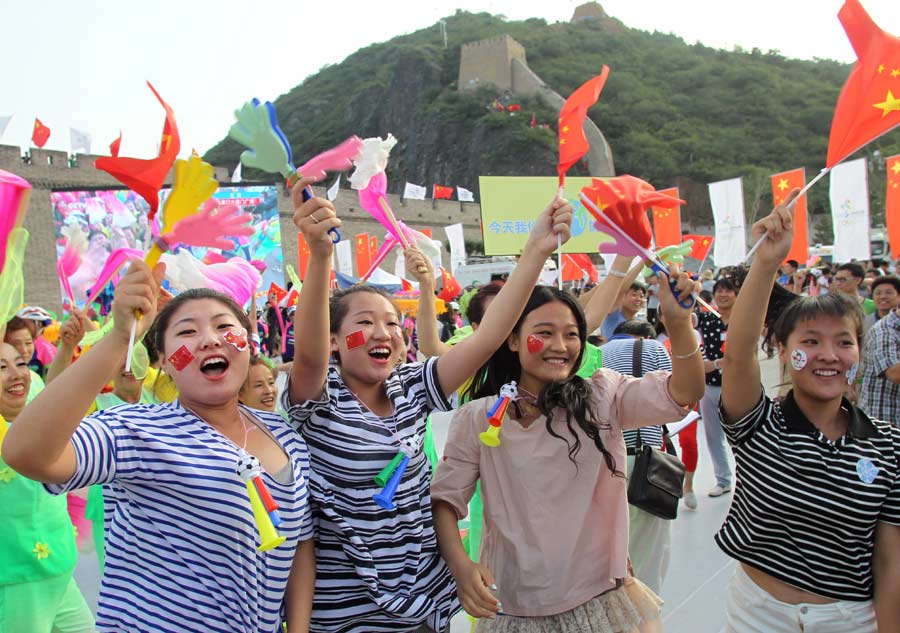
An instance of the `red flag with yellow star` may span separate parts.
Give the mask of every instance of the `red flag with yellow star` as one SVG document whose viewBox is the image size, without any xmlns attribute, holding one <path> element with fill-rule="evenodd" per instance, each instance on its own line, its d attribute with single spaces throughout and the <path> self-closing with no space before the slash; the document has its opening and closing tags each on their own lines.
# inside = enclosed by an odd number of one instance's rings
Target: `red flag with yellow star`
<svg viewBox="0 0 900 633">
<path fill-rule="evenodd" d="M 111 145 L 112 157 L 100 157 L 95 162 L 95 167 L 105 171 L 137 193 L 146 200 L 150 207 L 148 218 L 153 219 L 159 207 L 158 193 L 180 149 L 180 139 L 172 109 L 160 96 L 148 81 L 148 86 L 164 108 L 166 115 L 160 145 L 159 155 L 152 159 L 140 159 L 125 157 L 118 157 L 118 144 L 121 140 L 121 136 Z"/>
<path fill-rule="evenodd" d="M 558 170 L 560 187 L 564 186 L 565 176 L 569 168 L 587 153 L 589 145 L 583 130 L 583 123 L 587 115 L 587 110 L 598 100 L 609 73 L 609 67 L 604 65 L 599 75 L 587 81 L 570 95 L 564 104 L 560 112 L 559 122 L 559 157 Z"/>
<path fill-rule="evenodd" d="M 858 59 L 838 99 L 832 123 L 827 156 L 826 167 L 832 167 L 868 143 L 900 125 L 900 38 L 884 32 L 870 17 L 858 0 L 846 0 L 838 15 Z"/>
<path fill-rule="evenodd" d="M 370 251 L 370 242 L 368 232 L 361 234 L 357 234 L 355 238 L 356 242 L 356 260 L 358 275 L 361 276 L 370 269 L 372 254 Z"/>
<path fill-rule="evenodd" d="M 305 280 L 306 273 L 310 257 L 310 252 L 308 244 L 302 233 L 298 232 L 297 235 L 298 263 L 298 275 L 301 281 Z"/>
<path fill-rule="evenodd" d="M 370 253 L 373 258 L 378 251 L 378 240 L 376 235 L 372 235 L 370 238 Z"/>
<path fill-rule="evenodd" d="M 682 237 L 684 241 L 693 240 L 693 247 L 689 256 L 701 262 L 705 260 L 713 243 L 714 238 L 711 236 L 696 234 L 686 234 Z"/>
<path fill-rule="evenodd" d="M 808 230 L 806 196 L 805 194 L 796 200 L 794 208 L 794 238 L 789 253 L 785 259 L 805 263 L 808 259 Z M 779 173 L 771 176 L 773 199 L 775 206 L 783 203 L 787 195 L 795 188 L 803 188 L 805 184 L 805 169 L 801 168 Z"/>
<path fill-rule="evenodd" d="M 667 246 L 681 244 L 682 240 L 681 235 L 680 206 L 668 207 L 652 206 L 652 212 L 655 242 L 657 249 Z M 679 194 L 677 187 L 658 191 L 659 194 L 668 196 L 677 199 Z"/>
<path fill-rule="evenodd" d="M 51 132 L 50 128 L 44 125 L 39 118 L 35 118 L 35 120 L 32 137 L 32 142 L 39 148 L 43 148 L 50 136 Z"/>
<path fill-rule="evenodd" d="M 888 158 L 886 162 L 887 170 L 887 190 L 885 206 L 885 218 L 891 252 L 896 256 L 900 255 L 900 154 Z"/>
</svg>

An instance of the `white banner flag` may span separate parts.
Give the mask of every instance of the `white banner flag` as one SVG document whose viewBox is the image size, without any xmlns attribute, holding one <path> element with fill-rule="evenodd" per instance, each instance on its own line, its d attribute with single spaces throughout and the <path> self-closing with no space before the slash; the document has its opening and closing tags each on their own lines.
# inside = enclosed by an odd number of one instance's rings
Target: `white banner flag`
<svg viewBox="0 0 900 633">
<path fill-rule="evenodd" d="M 444 230 L 447 236 L 450 253 L 450 262 L 451 272 L 455 274 L 457 267 L 466 263 L 466 255 L 463 230 L 463 226 L 461 223 L 445 226 Z"/>
<path fill-rule="evenodd" d="M 77 153 L 77 150 L 81 149 L 85 153 L 90 154 L 91 150 L 91 134 L 77 130 L 73 128 L 70 128 L 71 149 L 72 153 Z"/>
<path fill-rule="evenodd" d="M 0 116 L 0 136 L 1 138 L 12 117 L 13 116 L 9 116 Z"/>
<path fill-rule="evenodd" d="M 231 183 L 240 183 L 242 179 L 242 163 L 239 161 L 237 165 L 233 171 L 231 178 Z"/>
<path fill-rule="evenodd" d="M 426 187 L 407 182 L 406 181 L 404 191 L 403 198 L 407 199 L 424 200 L 426 199 L 427 191 Z"/>
<path fill-rule="evenodd" d="M 340 186 L 341 179 L 341 175 L 338 174 L 337 178 L 333 185 L 327 190 L 327 199 L 333 202 L 336 198 L 338 194 Z"/>
<path fill-rule="evenodd" d="M 335 250 L 337 254 L 337 270 L 344 274 L 352 276 L 353 274 L 353 261 L 352 240 L 342 240 L 335 245 Z"/>
<path fill-rule="evenodd" d="M 460 202 L 474 202 L 474 196 L 473 192 L 461 187 L 457 186 L 457 197 Z"/>
<path fill-rule="evenodd" d="M 839 164 L 832 169 L 830 176 L 830 201 L 833 221 L 834 241 L 833 262 L 838 263 L 845 263 L 855 259 L 865 260 L 870 258 L 869 209 L 866 158 L 862 158 Z"/>
<path fill-rule="evenodd" d="M 740 264 L 743 260 L 746 250 L 745 220 L 743 199 L 742 182 L 741 178 L 726 180 L 708 184 L 711 205 L 715 224 L 715 235 L 713 259 L 717 267 L 730 266 Z"/>
<path fill-rule="evenodd" d="M 397 251 L 394 269 L 394 274 L 398 277 L 402 278 L 406 278 L 405 255 L 401 249 L 394 249 Z"/>
</svg>

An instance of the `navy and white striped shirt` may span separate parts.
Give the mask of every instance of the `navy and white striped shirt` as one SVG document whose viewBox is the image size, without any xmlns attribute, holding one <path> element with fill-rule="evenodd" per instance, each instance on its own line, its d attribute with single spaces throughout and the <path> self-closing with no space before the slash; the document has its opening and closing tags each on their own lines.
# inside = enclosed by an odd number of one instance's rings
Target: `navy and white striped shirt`
<svg viewBox="0 0 900 633">
<path fill-rule="evenodd" d="M 313 537 L 310 505 L 308 501 L 309 453 L 301 437 L 276 414 L 247 409 L 265 424 L 290 458 L 292 483 L 284 485 L 265 472 L 262 477 L 276 502 L 283 522 L 278 531 L 287 541 L 266 553 L 257 552 L 260 540 L 245 484 L 235 472 L 239 448 L 213 428 L 175 402 L 159 405 L 124 405 L 96 413 L 81 422 L 72 439 L 78 463 L 73 477 L 66 484 L 45 486 L 54 495 L 102 482 L 106 505 L 106 565 L 100 593 L 96 630 L 106 633 L 195 632 L 210 633 L 275 633 L 281 631 L 283 598 L 297 543 Z"/>
<path fill-rule="evenodd" d="M 635 338 L 629 335 L 616 335 L 600 348 L 602 352 L 602 366 L 626 375 L 633 376 L 635 367 L 633 367 Z M 642 339 L 641 362 L 643 374 L 658 370 L 672 371 L 671 360 L 663 344 L 655 340 L 649 339 Z M 658 425 L 644 427 L 639 430 L 624 430 L 623 433 L 627 449 L 636 448 L 638 431 L 643 444 L 659 448 L 663 447 L 663 427 Z"/>
<path fill-rule="evenodd" d="M 900 429 L 871 418 L 844 399 L 842 406 L 850 416 L 847 433 L 834 442 L 814 427 L 798 407 L 791 392 L 780 404 L 763 395 L 755 408 L 738 421 L 722 424 L 737 462 L 737 484 L 729 514 L 714 540 L 726 554 L 797 588 L 836 600 L 865 601 L 873 597 L 872 553 L 876 528 L 879 521 L 900 526 Z M 728 419 L 724 411 L 719 411 L 723 421 Z"/>
</svg>

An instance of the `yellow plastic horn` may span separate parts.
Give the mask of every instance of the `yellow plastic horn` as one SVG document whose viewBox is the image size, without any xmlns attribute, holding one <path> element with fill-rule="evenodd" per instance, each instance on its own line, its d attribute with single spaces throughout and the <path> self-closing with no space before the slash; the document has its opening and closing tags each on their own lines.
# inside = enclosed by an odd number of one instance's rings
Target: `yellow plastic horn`
<svg viewBox="0 0 900 633">
<path fill-rule="evenodd" d="M 269 515 L 266 511 L 255 485 L 251 479 L 245 482 L 250 499 L 252 511 L 261 537 L 261 543 L 258 549 L 262 553 L 278 546 L 285 541 L 285 537 L 278 534 Z"/>
<path fill-rule="evenodd" d="M 486 431 L 479 434 L 479 437 L 482 443 L 490 447 L 496 447 L 500 445 L 501 441 L 499 437 L 500 427 L 496 426 L 490 425 Z"/>
</svg>

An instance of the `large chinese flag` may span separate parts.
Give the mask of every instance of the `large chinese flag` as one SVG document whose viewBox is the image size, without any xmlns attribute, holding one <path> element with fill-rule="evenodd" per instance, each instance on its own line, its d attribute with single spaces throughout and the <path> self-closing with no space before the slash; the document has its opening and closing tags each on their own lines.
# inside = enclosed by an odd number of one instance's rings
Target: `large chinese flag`
<svg viewBox="0 0 900 633">
<path fill-rule="evenodd" d="M 808 232 L 806 196 L 805 194 L 796 200 L 794 208 L 794 237 L 791 248 L 786 258 L 805 263 L 808 259 Z M 803 188 L 805 184 L 805 172 L 803 168 L 793 170 L 772 175 L 771 180 L 774 204 L 778 205 L 783 203 L 787 195 L 795 188 Z"/>
<path fill-rule="evenodd" d="M 693 247 L 689 256 L 702 262 L 705 260 L 713 243 L 713 237 L 711 236 L 695 234 L 685 234 L 683 237 L 684 241 L 693 240 Z"/>
<path fill-rule="evenodd" d="M 900 124 L 900 38 L 885 32 L 874 23 L 858 0 L 846 0 L 838 15 L 858 59 L 849 76 L 838 99 L 833 117 L 829 141 L 826 165 L 829 169 L 857 150 Z"/>
<path fill-rule="evenodd" d="M 161 97 L 148 81 L 148 86 L 164 108 L 166 115 L 160 143 L 159 155 L 152 159 L 140 159 L 118 156 L 118 148 L 121 136 L 110 145 L 113 156 L 99 158 L 94 162 L 97 168 L 107 172 L 121 182 L 139 194 L 150 205 L 149 220 L 153 219 L 158 209 L 159 203 L 158 193 L 180 149 L 180 139 L 172 108 Z"/>
<path fill-rule="evenodd" d="M 50 128 L 44 125 L 39 118 L 35 118 L 35 120 L 32 137 L 32 142 L 39 148 L 43 148 L 50 136 L 51 132 Z"/>
<path fill-rule="evenodd" d="M 894 257 L 900 256 L 900 155 L 896 155 L 887 159 L 887 190 L 885 208 L 885 218 L 891 252 Z"/>
<path fill-rule="evenodd" d="M 681 231 L 680 210 L 680 206 L 668 207 L 664 207 L 652 206 L 652 211 L 653 223 L 656 247 L 658 249 L 667 246 L 681 244 Z M 678 187 L 658 191 L 658 193 L 678 199 Z"/>
<path fill-rule="evenodd" d="M 440 184 L 433 184 L 433 199 L 451 199 L 453 194 L 453 188 L 448 186 L 438 185 Z"/>
<path fill-rule="evenodd" d="M 356 235 L 356 261 L 358 276 L 362 276 L 365 272 L 369 270 L 371 262 L 371 257 L 369 235 L 366 233 Z"/>
<path fill-rule="evenodd" d="M 298 274 L 301 281 L 306 279 L 305 278 L 310 256 L 310 250 L 303 234 L 298 232 L 297 237 L 298 263 Z"/>
<path fill-rule="evenodd" d="M 570 95 L 562 107 L 558 121 L 559 153 L 558 171 L 560 188 L 564 185 L 565 175 L 570 167 L 584 156 L 590 148 L 583 129 L 583 124 L 589 108 L 597 102 L 609 73 L 609 67 L 604 65 L 599 75 L 587 81 Z"/>
</svg>

